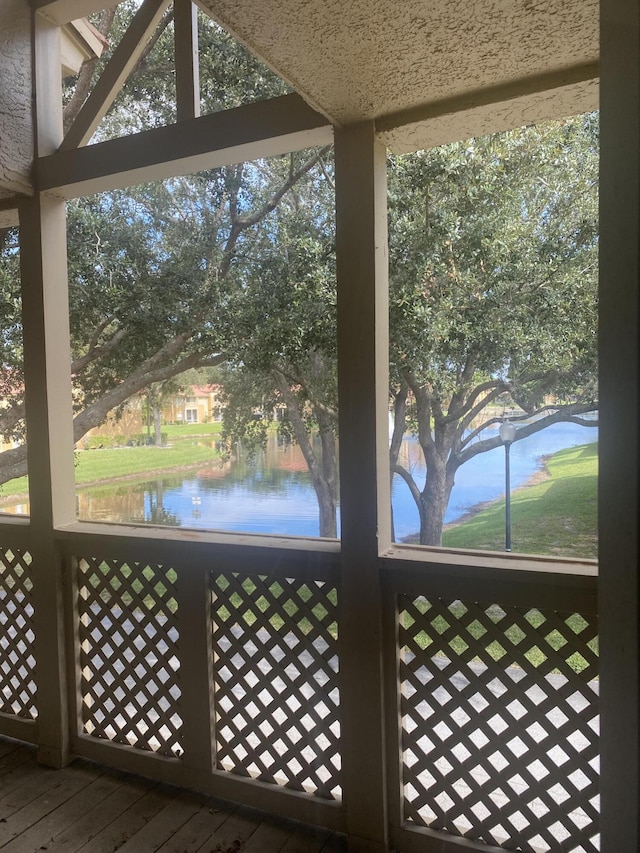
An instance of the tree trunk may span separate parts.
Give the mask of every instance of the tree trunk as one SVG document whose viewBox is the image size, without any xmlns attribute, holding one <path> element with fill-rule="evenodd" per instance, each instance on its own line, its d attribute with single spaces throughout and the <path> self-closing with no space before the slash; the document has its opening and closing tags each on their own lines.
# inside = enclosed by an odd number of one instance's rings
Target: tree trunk
<svg viewBox="0 0 640 853">
<path fill-rule="evenodd" d="M 273 367 L 273 374 L 278 388 L 286 405 L 293 433 L 305 459 L 318 502 L 319 510 L 319 533 L 320 537 L 337 538 L 337 480 L 335 456 L 335 440 L 329 417 L 320 412 L 316 412 L 320 432 L 321 443 L 323 447 L 322 458 L 319 460 L 314 450 L 296 399 L 283 372 Z"/>
<path fill-rule="evenodd" d="M 445 499 L 445 481 L 444 472 L 438 465 L 438 470 L 428 471 L 425 486 L 420 497 L 420 545 L 440 546 L 442 542 L 442 531 L 447 503 Z"/>
<path fill-rule="evenodd" d="M 425 485 L 420 497 L 420 545 L 441 546 L 444 520 L 455 479 L 455 469 L 447 465 L 438 464 L 428 471 Z"/>
<path fill-rule="evenodd" d="M 404 381 L 394 396 L 393 419 L 393 427 L 391 431 L 389 452 L 390 458 L 390 490 L 392 493 L 395 470 L 406 428 L 408 385 Z M 390 511 L 391 533 L 391 541 L 396 542 L 393 504 L 391 501 Z"/>
<path fill-rule="evenodd" d="M 450 472 L 442 461 L 438 459 L 438 462 L 427 469 L 427 478 L 420 496 L 420 545 L 442 545 L 442 529 L 444 525 L 444 517 L 448 507 L 454 482 L 455 471 Z"/>
<path fill-rule="evenodd" d="M 319 537 L 337 538 L 337 503 L 334 495 L 332 495 L 328 489 L 322 488 L 318 489 L 314 482 L 314 487 L 317 495 L 319 510 Z"/>
<path fill-rule="evenodd" d="M 316 490 L 319 506 L 319 535 L 322 537 L 337 538 L 337 492 L 338 486 L 336 444 L 332 421 L 325 413 L 318 412 L 317 417 L 322 455 L 321 461 L 322 477 L 322 495 Z"/>
<path fill-rule="evenodd" d="M 157 402 L 154 402 L 153 407 L 154 435 L 154 443 L 156 447 L 160 447 L 163 443 L 162 439 L 161 418 L 161 413 L 160 408 Z"/>
</svg>

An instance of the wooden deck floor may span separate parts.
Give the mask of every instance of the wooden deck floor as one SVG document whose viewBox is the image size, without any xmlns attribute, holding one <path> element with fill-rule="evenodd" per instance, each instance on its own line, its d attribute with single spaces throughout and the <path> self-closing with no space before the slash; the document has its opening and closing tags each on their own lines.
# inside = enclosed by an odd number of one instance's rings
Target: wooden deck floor
<svg viewBox="0 0 640 853">
<path fill-rule="evenodd" d="M 255 810 L 106 768 L 80 759 L 60 772 L 37 765 L 34 748 L 0 738 L 0 850 L 10 853 L 73 853 L 78 850 L 84 853 L 277 853 L 346 853 L 346 842 L 342 836 L 270 816 Z"/>
</svg>

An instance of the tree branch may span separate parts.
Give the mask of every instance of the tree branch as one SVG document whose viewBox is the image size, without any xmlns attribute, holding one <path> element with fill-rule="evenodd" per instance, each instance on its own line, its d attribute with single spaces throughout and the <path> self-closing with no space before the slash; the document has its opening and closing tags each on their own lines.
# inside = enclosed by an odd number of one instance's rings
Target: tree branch
<svg viewBox="0 0 640 853">
<path fill-rule="evenodd" d="M 406 422 L 407 400 L 409 388 L 406 382 L 402 382 L 400 387 L 394 395 L 394 418 L 393 431 L 391 439 L 389 451 L 390 457 L 390 465 L 393 477 L 393 470 L 396 465 L 401 447 L 406 426 Z"/>
<path fill-rule="evenodd" d="M 515 443 L 541 431 L 552 424 L 566 422 L 578 423 L 584 426 L 598 427 L 598 422 L 579 418 L 580 415 L 598 410 L 598 401 L 570 404 L 566 406 L 556 408 L 554 412 L 543 417 L 539 417 L 518 429 L 513 443 Z M 502 446 L 502 441 L 498 434 L 491 438 L 482 440 L 470 446 L 466 443 L 463 450 L 456 455 L 454 464 L 456 469 L 472 458 L 483 452 Z M 502 422 L 503 418 L 492 418 L 483 425 L 484 429 L 493 424 Z M 533 416 L 526 414 L 509 419 L 512 421 L 527 420 Z M 533 417 L 544 411 L 548 411 L 550 407 L 545 407 L 535 412 Z"/>
<path fill-rule="evenodd" d="M 74 441 L 78 441 L 88 430 L 104 421 L 110 411 L 123 403 L 130 397 L 152 383 L 164 381 L 189 369 L 206 365 L 214 366 L 226 360 L 226 354 L 219 354 L 215 356 L 203 356 L 199 353 L 191 353 L 180 360 L 164 365 L 157 364 L 157 355 L 145 362 L 146 367 L 140 367 L 125 380 L 117 386 L 104 394 L 97 400 L 89 405 L 74 418 Z"/>
<path fill-rule="evenodd" d="M 336 410 L 318 400 L 311 389 L 309 385 L 302 375 L 298 371 L 292 372 L 281 366 L 275 366 L 274 369 L 280 372 L 287 379 L 290 384 L 299 385 L 304 391 L 309 401 L 315 409 L 331 418 L 333 421 L 337 422 L 338 414 Z"/>
<path fill-rule="evenodd" d="M 71 371 L 72 375 L 78 375 L 91 363 L 112 353 L 122 341 L 130 332 L 126 329 L 118 329 L 113 335 L 110 340 L 99 346 L 97 342 L 102 333 L 112 321 L 111 318 L 101 324 L 89 344 L 88 351 L 82 356 L 72 361 L 71 366 Z"/>
<path fill-rule="evenodd" d="M 313 155 L 294 171 L 290 173 L 287 179 L 270 197 L 259 209 L 249 216 L 239 217 L 237 221 L 241 228 L 245 229 L 257 224 L 276 208 L 278 204 L 284 196 L 321 158 L 326 153 L 330 150 L 330 146 L 325 146 Z"/>
<path fill-rule="evenodd" d="M 404 468 L 397 464 L 392 467 L 392 473 L 397 474 L 403 479 L 408 486 L 411 494 L 417 506 L 418 510 L 420 510 L 421 502 L 421 496 L 420 491 L 411 474 Z"/>
<path fill-rule="evenodd" d="M 321 480 L 322 474 L 318 460 L 314 452 L 295 398 L 291 391 L 286 377 L 278 368 L 273 368 L 272 373 L 278 390 L 286 402 L 288 415 L 292 425 L 296 439 L 305 459 L 315 488 L 317 489 L 316 483 Z"/>
<path fill-rule="evenodd" d="M 420 383 L 415 375 L 411 370 L 406 369 L 401 372 L 404 379 L 413 393 L 416 400 L 416 409 L 418 421 L 418 438 L 426 458 L 435 452 L 435 445 L 431 431 L 431 408 L 432 400 L 431 396 L 424 386 Z"/>
</svg>

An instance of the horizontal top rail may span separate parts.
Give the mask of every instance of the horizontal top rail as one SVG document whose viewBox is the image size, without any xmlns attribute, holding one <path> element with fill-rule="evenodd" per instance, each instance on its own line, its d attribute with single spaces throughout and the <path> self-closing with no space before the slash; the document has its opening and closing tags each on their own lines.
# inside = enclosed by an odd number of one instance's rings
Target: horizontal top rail
<svg viewBox="0 0 640 853">
<path fill-rule="evenodd" d="M 573 558 L 560 558 L 552 556 L 522 555 L 515 553 L 508 553 L 432 547 L 396 543 L 383 553 L 381 557 L 385 566 L 421 563 L 423 565 L 448 567 L 452 566 L 488 568 L 530 573 L 571 575 L 589 577 L 598 577 L 598 565 L 596 560 Z"/>
<path fill-rule="evenodd" d="M 56 531 L 55 536 L 64 554 L 68 556 L 88 555 L 140 560 L 179 567 L 225 570 L 293 577 L 307 577 L 317 580 L 336 580 L 340 562 L 340 544 L 335 540 L 296 538 L 230 533 L 214 533 L 153 527 L 140 527 L 94 523 L 78 522 Z"/>
<path fill-rule="evenodd" d="M 28 547 L 31 534 L 30 518 L 7 515 L 0 515 L 0 543 L 5 547 L 15 546 L 24 548 Z"/>
<path fill-rule="evenodd" d="M 434 595 L 440 598 L 471 600 L 479 602 L 538 608 L 544 607 L 562 611 L 575 611 L 587 614 L 597 614 L 597 576 L 585 575 L 561 571 L 564 567 L 559 563 L 557 573 L 547 569 L 543 571 L 527 570 L 514 566 L 510 568 L 499 568 L 489 565 L 462 565 L 439 563 L 428 565 L 405 561 L 383 561 L 383 586 L 387 593 L 400 593 L 416 595 Z"/>
</svg>

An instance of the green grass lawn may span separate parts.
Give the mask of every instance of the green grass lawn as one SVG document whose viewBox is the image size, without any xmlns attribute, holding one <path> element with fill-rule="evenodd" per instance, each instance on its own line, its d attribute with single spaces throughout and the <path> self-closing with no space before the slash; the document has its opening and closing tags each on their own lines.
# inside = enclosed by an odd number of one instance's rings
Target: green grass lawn
<svg viewBox="0 0 640 853">
<path fill-rule="evenodd" d="M 183 438 L 207 435 L 217 435 L 221 434 L 223 426 L 222 422 L 212 422 L 214 423 L 180 424 L 168 424 L 162 426 L 162 433 L 167 435 L 168 439 L 177 438 Z"/>
<path fill-rule="evenodd" d="M 179 441 L 172 445 L 158 448 L 153 446 L 124 448 L 112 448 L 77 452 L 75 473 L 76 483 L 80 485 L 113 478 L 136 475 L 152 476 L 163 471 L 209 462 L 219 458 L 215 449 L 190 442 Z M 27 477 L 22 477 L 8 482 L 0 486 L 0 502 L 3 495 L 27 493 Z"/>
<path fill-rule="evenodd" d="M 564 557 L 597 558 L 597 443 L 561 450 L 548 459 L 547 467 L 550 477 L 544 482 L 515 491 L 511 497 L 512 547 L 514 552 Z M 442 544 L 449 547 L 504 551 L 505 519 L 504 500 L 500 500 L 464 522 L 445 531 Z"/>
</svg>

